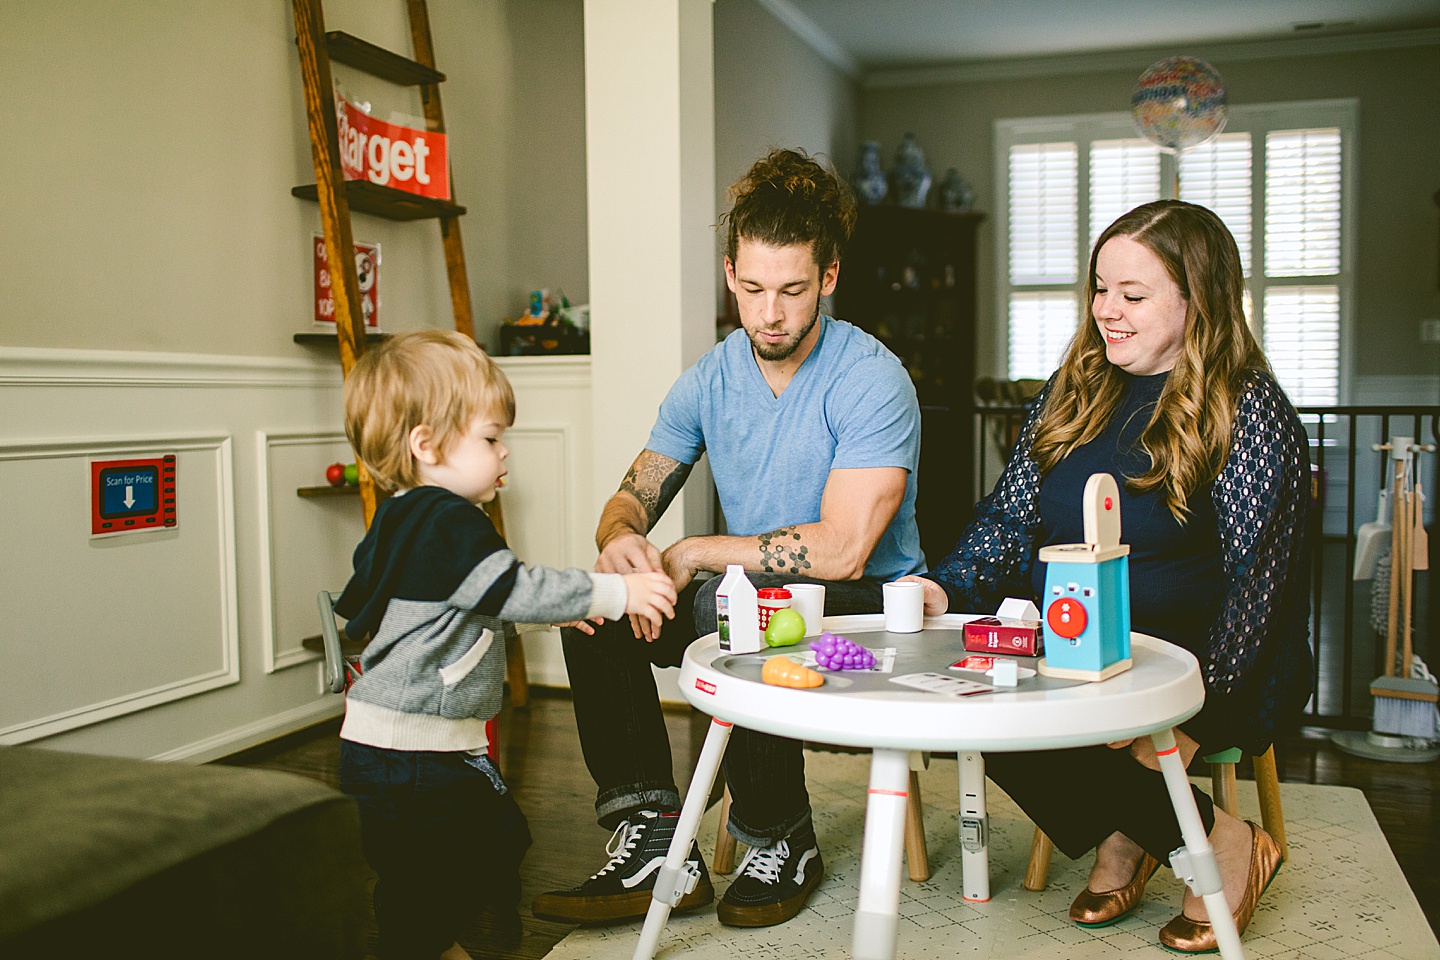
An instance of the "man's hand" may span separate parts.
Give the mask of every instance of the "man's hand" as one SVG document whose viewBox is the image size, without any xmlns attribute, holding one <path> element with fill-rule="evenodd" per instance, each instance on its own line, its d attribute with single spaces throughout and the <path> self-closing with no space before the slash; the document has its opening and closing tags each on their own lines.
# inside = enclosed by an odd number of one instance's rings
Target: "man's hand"
<svg viewBox="0 0 1440 960">
<path fill-rule="evenodd" d="M 647 572 L 664 571 L 660 551 L 645 537 L 635 532 L 614 537 L 601 550 L 595 566 L 596 572 L 626 574 L 637 572 Z"/>
<path fill-rule="evenodd" d="M 596 617 L 593 621 L 581 620 L 558 623 L 551 624 L 558 628 L 574 628 L 588 635 L 595 635 L 594 625 L 604 624 L 604 617 Z"/>
<path fill-rule="evenodd" d="M 1160 768 L 1158 759 L 1152 739 L 1147 736 L 1114 742 L 1106 744 L 1112 749 L 1122 749 L 1127 748 L 1134 759 L 1149 769 L 1159 772 Z M 1187 768 L 1198 750 L 1199 744 L 1177 727 L 1173 731 L 1183 765 Z"/>
<path fill-rule="evenodd" d="M 923 612 L 926 617 L 940 616 L 949 610 L 949 599 L 943 588 L 936 581 L 913 575 L 909 575 L 899 578 L 898 582 L 911 582 L 920 583 L 924 589 Z"/>
<path fill-rule="evenodd" d="M 596 572 L 629 575 L 635 573 L 665 573 L 660 551 L 646 538 L 636 532 L 617 535 L 607 542 L 601 551 L 595 565 Z M 653 641 L 659 637 L 660 619 L 650 620 L 631 611 L 629 618 L 633 634 L 638 639 Z"/>
<path fill-rule="evenodd" d="M 668 574 L 677 591 L 683 589 L 694 577 L 698 569 L 696 562 L 691 556 L 688 547 L 693 538 L 685 538 L 668 547 L 662 554 L 662 563 L 664 571 Z"/>
</svg>

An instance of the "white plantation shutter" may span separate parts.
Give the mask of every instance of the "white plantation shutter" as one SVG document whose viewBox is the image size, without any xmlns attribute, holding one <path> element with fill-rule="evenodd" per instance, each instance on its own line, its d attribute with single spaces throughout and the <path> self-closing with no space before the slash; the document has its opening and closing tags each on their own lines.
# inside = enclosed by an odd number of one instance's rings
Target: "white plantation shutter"
<svg viewBox="0 0 1440 960">
<path fill-rule="evenodd" d="M 1338 129 L 1321 129 L 1274 131 L 1267 134 L 1265 179 L 1266 199 L 1265 223 L 1266 239 L 1265 273 L 1268 277 L 1333 275 L 1340 271 L 1341 233 L 1341 135 Z"/>
<path fill-rule="evenodd" d="M 1266 290 L 1263 309 L 1263 346 L 1278 379 L 1295 405 L 1329 405 L 1339 403 L 1340 291 L 1335 285 L 1309 285 L 1305 286 L 1271 286 Z"/>
<path fill-rule="evenodd" d="M 1179 160 L 1180 199 L 1205 206 L 1217 214 L 1235 238 L 1245 275 L 1250 276 L 1253 270 L 1252 215 L 1252 149 L 1250 133 L 1232 133 L 1219 136 L 1207 143 L 1184 151 Z"/>
<path fill-rule="evenodd" d="M 1076 298 L 1074 292 L 1015 292 L 1010 295 L 1008 328 L 1010 349 L 1009 362 L 1009 378 L 1014 379 L 1031 378 L 1046 379 L 1057 368 L 1075 332 L 1078 313 Z"/>
<path fill-rule="evenodd" d="M 1161 198 L 1160 151 L 1155 145 L 1144 139 L 1095 141 L 1090 144 L 1089 187 L 1089 228 L 1087 253 L 1104 229 L 1122 215 L 1142 204 Z"/>
<path fill-rule="evenodd" d="M 1074 283 L 1077 279 L 1075 253 L 1078 216 L 1078 166 L 1076 145 L 1072 143 L 1021 144 L 1011 148 L 1009 163 L 1009 277 L 1012 284 Z"/>
</svg>

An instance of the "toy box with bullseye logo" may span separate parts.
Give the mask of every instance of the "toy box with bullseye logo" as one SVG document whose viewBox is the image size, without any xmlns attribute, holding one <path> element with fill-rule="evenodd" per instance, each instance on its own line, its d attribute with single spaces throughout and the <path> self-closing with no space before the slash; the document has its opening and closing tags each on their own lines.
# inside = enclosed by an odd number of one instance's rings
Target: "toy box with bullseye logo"
<svg viewBox="0 0 1440 960">
<path fill-rule="evenodd" d="M 966 622 L 963 626 L 964 648 L 971 652 L 1013 656 L 1040 656 L 1043 651 L 1043 632 L 1038 609 L 1032 602 L 1011 598 L 1002 603 L 996 615 Z"/>
</svg>

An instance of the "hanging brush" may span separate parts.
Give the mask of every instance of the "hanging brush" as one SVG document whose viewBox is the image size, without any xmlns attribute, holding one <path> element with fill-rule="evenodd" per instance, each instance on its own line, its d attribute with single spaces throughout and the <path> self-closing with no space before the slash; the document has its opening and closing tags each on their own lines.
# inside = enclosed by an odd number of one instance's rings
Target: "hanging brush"
<svg viewBox="0 0 1440 960">
<path fill-rule="evenodd" d="M 1394 437 L 1389 448 L 1395 474 L 1391 493 L 1392 537 L 1390 583 L 1385 660 L 1385 674 L 1372 682 L 1370 692 L 1375 699 L 1372 728 L 1375 733 L 1429 740 L 1436 737 L 1435 712 L 1440 690 L 1434 679 L 1426 679 L 1428 670 L 1415 677 L 1412 637 L 1414 549 L 1417 499 L 1412 488 L 1414 453 L 1425 448 L 1416 446 L 1411 437 Z M 1402 652 L 1399 670 L 1396 661 L 1397 652 Z"/>
</svg>

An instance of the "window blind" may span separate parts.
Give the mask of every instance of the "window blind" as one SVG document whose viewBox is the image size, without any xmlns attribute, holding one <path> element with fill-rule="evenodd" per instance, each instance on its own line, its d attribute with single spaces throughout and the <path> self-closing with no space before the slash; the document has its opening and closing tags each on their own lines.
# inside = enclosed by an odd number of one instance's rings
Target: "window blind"
<svg viewBox="0 0 1440 960">
<path fill-rule="evenodd" d="M 1265 179 L 1266 202 L 1265 219 L 1266 242 L 1265 271 L 1269 277 L 1330 275 L 1340 272 L 1341 138 L 1338 128 L 1274 131 L 1267 133 Z"/>
<path fill-rule="evenodd" d="M 1332 285 L 1309 285 L 1305 286 L 1272 286 L 1265 291 L 1263 311 L 1263 347 L 1279 382 L 1295 405 L 1331 405 L 1339 402 L 1339 324 L 1340 302 L 1339 287 Z"/>
<path fill-rule="evenodd" d="M 1009 276 L 1012 284 L 1074 283 L 1077 279 L 1075 252 L 1078 212 L 1078 163 L 1076 143 L 1017 144 L 1011 148 L 1009 163 Z"/>
<path fill-rule="evenodd" d="M 1074 292 L 1016 292 L 1011 294 L 1009 304 L 1009 376 L 1013 379 L 1033 378 L 1046 379 L 1056 370 L 1075 332 L 1078 312 Z"/>
<path fill-rule="evenodd" d="M 1252 239 L 1252 149 L 1250 133 L 1220 134 L 1208 143 L 1188 149 L 1181 154 L 1179 163 L 1180 199 L 1207 207 L 1218 215 L 1235 238 L 1245 275 L 1250 276 L 1253 268 Z"/>
<path fill-rule="evenodd" d="M 1090 144 L 1089 182 L 1089 237 L 1086 249 L 1087 254 L 1103 230 L 1123 214 L 1142 204 L 1159 199 L 1161 195 L 1160 156 L 1158 148 L 1146 139 L 1098 140 Z"/>
</svg>

